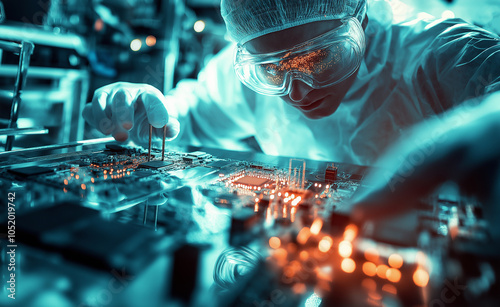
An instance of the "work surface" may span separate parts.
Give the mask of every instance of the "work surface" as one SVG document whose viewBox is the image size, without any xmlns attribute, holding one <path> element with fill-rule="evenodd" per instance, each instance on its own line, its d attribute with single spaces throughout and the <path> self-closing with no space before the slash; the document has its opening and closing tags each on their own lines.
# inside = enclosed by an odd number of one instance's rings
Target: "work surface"
<svg viewBox="0 0 500 307">
<path fill-rule="evenodd" d="M 44 155 L 35 153 L 30 156 L 9 155 L 0 160 L 0 176 L 2 232 L 2 287 L 0 306 L 370 306 L 433 306 L 494 305 L 499 303 L 498 280 L 499 251 L 489 240 L 488 227 L 482 217 L 482 206 L 474 200 L 461 196 L 449 187 L 420 201 L 418 208 L 390 220 L 362 225 L 352 224 L 349 219 L 350 199 L 357 189 L 364 188 L 363 177 L 369 170 L 365 167 L 339 163 L 311 161 L 209 149 L 169 148 L 163 157 L 160 150 L 154 149 L 151 154 L 141 148 L 110 144 L 87 147 L 82 151 Z"/>
</svg>

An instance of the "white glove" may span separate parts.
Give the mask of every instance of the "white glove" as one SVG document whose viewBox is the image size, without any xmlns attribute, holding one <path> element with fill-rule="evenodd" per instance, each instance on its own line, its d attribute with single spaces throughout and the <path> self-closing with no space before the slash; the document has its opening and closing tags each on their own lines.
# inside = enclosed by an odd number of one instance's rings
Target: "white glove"
<svg viewBox="0 0 500 307">
<path fill-rule="evenodd" d="M 148 142 L 149 128 L 150 123 L 153 127 L 153 138 L 158 139 L 163 138 L 163 126 L 167 125 L 167 140 L 172 140 L 179 134 L 180 126 L 175 113 L 175 107 L 169 103 L 163 94 L 157 89 L 150 85 L 118 82 L 100 88 L 95 91 L 92 102 L 86 105 L 83 111 L 83 117 L 89 124 L 105 135 L 111 135 L 118 141 L 122 142 L 130 139 L 138 144 L 144 144 Z"/>
</svg>

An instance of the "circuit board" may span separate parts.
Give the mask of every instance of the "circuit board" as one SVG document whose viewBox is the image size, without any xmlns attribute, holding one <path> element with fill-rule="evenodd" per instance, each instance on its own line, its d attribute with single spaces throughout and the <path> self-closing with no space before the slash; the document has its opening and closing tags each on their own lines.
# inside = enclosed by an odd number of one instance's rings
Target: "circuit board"
<svg viewBox="0 0 500 307">
<path fill-rule="evenodd" d="M 15 196 L 5 207 L 15 204 L 16 234 L 20 256 L 25 258 L 22 278 L 29 283 L 40 278 L 49 288 L 19 291 L 16 303 L 20 306 L 37 306 L 48 290 L 62 302 L 77 306 L 138 306 L 147 298 L 150 306 L 309 306 L 331 305 L 349 306 L 382 305 L 389 300 L 396 306 L 429 304 L 450 279 L 443 276 L 452 270 L 444 266 L 445 262 L 463 266 L 461 257 L 451 255 L 465 253 L 459 247 L 463 242 L 484 245 L 488 240 L 487 226 L 480 217 L 481 205 L 471 199 L 433 196 L 423 200 L 417 211 L 390 221 L 361 228 L 349 221 L 350 200 L 353 194 L 364 185 L 363 178 L 368 168 L 348 164 L 252 155 L 214 150 L 190 150 L 171 149 L 163 153 L 157 148 L 148 153 L 144 148 L 110 144 L 96 150 L 55 155 L 28 162 L 3 163 L 0 172 L 0 190 Z M 115 291 L 108 285 L 121 282 L 120 291 Z M 5 295 L 0 301 L 1 305 L 13 303 Z M 459 306 L 466 298 L 465 294 L 455 300 Z M 2 276 L 9 276 L 8 267 L 2 267 Z M 494 283 L 490 280 L 490 286 L 480 294 L 492 291 Z M 134 276 L 124 281 L 116 275 Z M 487 271 L 496 271 L 491 263 Z"/>
</svg>

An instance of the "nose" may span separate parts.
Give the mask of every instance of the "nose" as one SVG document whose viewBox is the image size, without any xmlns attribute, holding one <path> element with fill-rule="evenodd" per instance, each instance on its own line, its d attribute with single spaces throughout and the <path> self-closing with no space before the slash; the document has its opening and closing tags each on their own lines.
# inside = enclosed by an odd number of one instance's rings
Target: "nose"
<svg viewBox="0 0 500 307">
<path fill-rule="evenodd" d="M 292 80 L 291 89 L 291 90 L 289 94 L 289 98 L 294 102 L 300 102 L 307 94 L 313 90 L 313 89 L 303 82 L 298 80 Z"/>
</svg>

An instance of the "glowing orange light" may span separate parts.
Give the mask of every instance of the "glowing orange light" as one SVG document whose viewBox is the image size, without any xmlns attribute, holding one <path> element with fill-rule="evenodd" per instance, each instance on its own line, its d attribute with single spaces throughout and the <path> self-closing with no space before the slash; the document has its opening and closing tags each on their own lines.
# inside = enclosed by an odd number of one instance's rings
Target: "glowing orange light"
<svg viewBox="0 0 500 307">
<path fill-rule="evenodd" d="M 351 256 L 353 250 L 352 245 L 349 241 L 342 241 L 341 243 L 340 241 L 338 248 L 338 252 L 340 256 L 346 258 Z"/>
<path fill-rule="evenodd" d="M 357 226 L 353 224 L 348 224 L 350 225 L 346 226 L 344 233 L 344 240 L 353 241 L 356 236 L 358 232 L 358 230 Z"/>
<path fill-rule="evenodd" d="M 102 19 L 97 19 L 95 22 L 94 27 L 95 31 L 99 32 L 103 30 L 104 26 L 104 23 Z"/>
<path fill-rule="evenodd" d="M 104 179 L 106 180 L 108 176 L 106 175 L 104 175 Z"/>
<path fill-rule="evenodd" d="M 394 268 L 389 268 L 386 272 L 386 278 L 390 281 L 394 283 L 396 283 L 400 281 L 401 277 L 401 273 L 398 269 Z"/>
<path fill-rule="evenodd" d="M 255 202 L 259 202 L 259 198 L 255 198 L 254 200 Z"/>
<path fill-rule="evenodd" d="M 368 295 L 372 300 L 377 301 L 381 300 L 382 298 L 382 297 L 378 292 L 374 291 L 370 291 L 369 293 L 368 291 Z M 376 305 L 379 306 L 379 304 Z"/>
<path fill-rule="evenodd" d="M 75 176 L 75 180 L 76 178 L 78 180 L 79 179 L 79 175 L 78 174 Z"/>
<path fill-rule="evenodd" d="M 306 261 L 309 257 L 309 253 L 306 251 L 301 251 L 299 254 L 299 259 L 303 261 Z"/>
<path fill-rule="evenodd" d="M 377 268 L 375 264 L 371 262 L 365 262 L 362 267 L 362 271 L 368 276 L 372 276 L 371 277 L 376 275 L 376 270 Z"/>
<path fill-rule="evenodd" d="M 284 248 L 279 248 L 275 250 L 273 256 L 281 263 L 287 262 L 286 261 L 288 253 Z"/>
<path fill-rule="evenodd" d="M 86 185 L 82 183 L 81 186 L 81 188 L 82 190 L 86 190 Z"/>
<path fill-rule="evenodd" d="M 417 268 L 413 275 L 413 280 L 416 286 L 417 285 L 419 287 L 426 287 L 428 283 L 429 279 L 429 275 L 426 271 L 421 268 Z"/>
<path fill-rule="evenodd" d="M 365 250 L 364 255 L 366 259 L 367 260 L 373 262 L 377 262 L 379 258 L 379 255 L 377 250 L 373 248 L 369 248 Z"/>
<path fill-rule="evenodd" d="M 370 291 L 375 291 L 377 287 L 376 283 L 373 279 L 369 278 L 365 278 L 361 283 L 361 285 L 365 288 Z"/>
<path fill-rule="evenodd" d="M 257 203 L 255 203 L 254 208 L 254 212 L 258 212 L 259 208 L 259 204 Z"/>
<path fill-rule="evenodd" d="M 68 185 L 68 180 L 66 179 L 64 179 L 64 185 Z"/>
<path fill-rule="evenodd" d="M 318 235 L 321 230 L 322 226 L 323 226 L 323 222 L 320 218 L 316 218 L 312 224 L 311 227 L 310 232 L 315 235 Z"/>
<path fill-rule="evenodd" d="M 395 295 L 397 295 L 397 291 L 396 287 L 390 284 L 385 284 L 384 286 L 383 284 L 382 290 L 385 292 Z"/>
<path fill-rule="evenodd" d="M 403 258 L 398 254 L 393 254 L 389 256 L 388 261 L 389 265 L 394 268 L 398 269 L 402 267 L 403 263 Z"/>
<path fill-rule="evenodd" d="M 346 258 L 342 260 L 341 267 L 343 271 L 347 273 L 353 273 L 356 267 L 355 261 L 350 258 Z"/>
<path fill-rule="evenodd" d="M 376 270 L 377 276 L 383 279 L 387 278 L 386 277 L 386 273 L 388 269 L 389 269 L 387 265 L 381 264 L 382 265 L 378 265 Z"/>
<path fill-rule="evenodd" d="M 305 244 L 309 238 L 311 233 L 310 229 L 307 227 L 303 227 L 299 233 L 298 232 L 297 238 L 297 242 L 301 244 Z"/>
<path fill-rule="evenodd" d="M 95 181 L 95 180 L 92 176 L 91 181 L 93 184 Z"/>
<path fill-rule="evenodd" d="M 324 253 L 328 252 L 331 248 L 333 244 L 333 241 L 331 237 L 327 236 L 326 236 L 319 242 L 318 246 L 319 250 Z"/>
<path fill-rule="evenodd" d="M 107 170 L 104 170 L 103 173 L 106 174 L 107 174 Z"/>
<path fill-rule="evenodd" d="M 74 173 L 71 173 L 72 178 L 74 175 Z"/>
<path fill-rule="evenodd" d="M 63 188 L 63 192 L 66 193 L 67 193 L 67 189 L 65 188 Z"/>
<path fill-rule="evenodd" d="M 305 293 L 306 289 L 306 288 L 305 284 L 301 283 L 299 283 L 295 284 L 292 288 L 293 292 L 297 294 L 301 294 Z"/>
<path fill-rule="evenodd" d="M 277 237 L 271 237 L 269 240 L 269 246 L 274 249 L 278 249 L 281 245 L 281 240 Z"/>
</svg>

